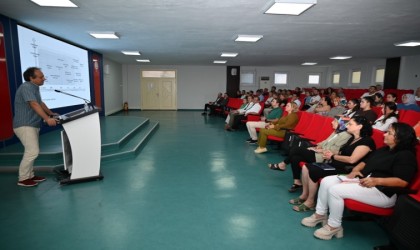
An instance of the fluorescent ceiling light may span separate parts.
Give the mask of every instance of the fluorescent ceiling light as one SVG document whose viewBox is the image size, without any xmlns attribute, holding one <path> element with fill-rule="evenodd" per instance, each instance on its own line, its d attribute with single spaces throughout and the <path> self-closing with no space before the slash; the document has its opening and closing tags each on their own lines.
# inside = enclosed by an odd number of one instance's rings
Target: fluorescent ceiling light
<svg viewBox="0 0 420 250">
<path fill-rule="evenodd" d="M 337 60 L 343 60 L 353 58 L 350 56 L 336 56 L 334 57 L 330 57 L 330 59 Z"/>
<path fill-rule="evenodd" d="M 413 41 L 409 41 L 398 43 L 393 44 L 396 46 L 402 46 L 411 47 L 420 46 L 420 41 L 411 40 Z"/>
<path fill-rule="evenodd" d="M 98 39 L 119 39 L 119 37 L 114 33 L 116 32 L 91 32 L 90 35 Z"/>
<path fill-rule="evenodd" d="M 301 64 L 301 65 L 308 66 L 315 65 L 318 63 L 314 62 L 306 62 Z"/>
<path fill-rule="evenodd" d="M 224 52 L 222 52 L 221 57 L 235 57 L 239 54 L 238 53 Z"/>
<path fill-rule="evenodd" d="M 135 61 L 139 62 L 143 62 L 147 63 L 151 61 L 148 59 L 138 59 Z"/>
<path fill-rule="evenodd" d="M 40 6 L 47 7 L 79 7 L 73 3 L 69 0 L 31 0 L 31 1 Z"/>
<path fill-rule="evenodd" d="M 299 15 L 317 3 L 317 0 L 275 0 L 273 5 L 264 13 L 267 14 L 271 14 L 290 15 Z"/>
<path fill-rule="evenodd" d="M 263 38 L 263 36 L 261 35 L 238 35 L 238 37 L 234 40 L 237 42 L 256 42 Z"/>
<path fill-rule="evenodd" d="M 216 60 L 212 63 L 219 64 L 224 64 L 228 61 L 224 60 Z"/>
<path fill-rule="evenodd" d="M 141 55 L 139 51 L 121 51 L 123 54 L 128 55 Z"/>
</svg>

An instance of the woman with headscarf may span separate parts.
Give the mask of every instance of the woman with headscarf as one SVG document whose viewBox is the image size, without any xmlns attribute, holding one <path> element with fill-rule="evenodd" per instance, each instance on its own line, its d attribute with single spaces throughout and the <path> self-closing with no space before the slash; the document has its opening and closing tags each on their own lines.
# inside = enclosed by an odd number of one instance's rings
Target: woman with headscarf
<svg viewBox="0 0 420 250">
<path fill-rule="evenodd" d="M 417 104 L 415 98 L 416 97 L 412 94 L 404 94 L 402 97 L 402 103 L 398 104 L 398 110 L 413 110 L 419 112 L 420 112 L 420 108 Z"/>
</svg>

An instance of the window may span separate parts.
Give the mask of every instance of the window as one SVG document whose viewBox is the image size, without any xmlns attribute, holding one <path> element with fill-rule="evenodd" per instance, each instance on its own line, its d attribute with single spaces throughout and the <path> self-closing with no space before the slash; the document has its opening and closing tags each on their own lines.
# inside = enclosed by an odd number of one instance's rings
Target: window
<svg viewBox="0 0 420 250">
<path fill-rule="evenodd" d="M 240 84 L 243 85 L 255 85 L 255 73 L 253 72 L 241 72 L 240 77 Z"/>
<path fill-rule="evenodd" d="M 287 84 L 287 73 L 275 73 L 274 78 L 274 84 Z"/>
<path fill-rule="evenodd" d="M 320 84 L 320 78 L 321 74 L 309 74 L 308 77 L 308 84 L 312 85 L 316 85 Z"/>
<path fill-rule="evenodd" d="M 334 72 L 332 78 L 332 83 L 336 85 L 339 85 L 340 83 L 340 73 L 338 72 Z"/>
<path fill-rule="evenodd" d="M 359 85 L 361 82 L 361 70 L 353 70 L 351 76 L 351 84 L 354 85 Z"/>
<path fill-rule="evenodd" d="M 176 72 L 172 70 L 168 70 L 166 71 L 142 71 L 142 77 L 145 78 L 175 78 Z"/>
<path fill-rule="evenodd" d="M 377 70 L 376 68 L 375 77 L 375 83 L 382 83 L 384 82 L 384 78 L 385 70 L 384 68 L 378 68 Z"/>
</svg>

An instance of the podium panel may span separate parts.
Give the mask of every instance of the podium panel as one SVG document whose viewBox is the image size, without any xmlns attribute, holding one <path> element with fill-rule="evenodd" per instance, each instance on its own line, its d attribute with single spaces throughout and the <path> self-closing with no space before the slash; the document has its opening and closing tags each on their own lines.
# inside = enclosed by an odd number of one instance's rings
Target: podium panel
<svg viewBox="0 0 420 250">
<path fill-rule="evenodd" d="M 103 179 L 103 177 L 100 173 L 101 149 L 101 134 L 98 109 L 95 109 L 88 111 L 81 109 L 60 116 L 60 122 L 64 129 L 61 134 L 63 150 L 64 167 L 68 172 L 70 176 L 59 183 L 63 184 L 68 184 L 78 182 Z"/>
</svg>

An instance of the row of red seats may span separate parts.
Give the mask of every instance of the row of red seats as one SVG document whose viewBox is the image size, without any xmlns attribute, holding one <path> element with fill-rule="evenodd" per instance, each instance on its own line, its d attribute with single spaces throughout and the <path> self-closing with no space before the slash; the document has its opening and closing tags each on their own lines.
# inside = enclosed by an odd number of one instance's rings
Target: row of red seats
<svg viewBox="0 0 420 250">
<path fill-rule="evenodd" d="M 301 137 L 310 141 L 314 144 L 316 144 L 326 139 L 333 131 L 332 125 L 331 124 L 334 118 L 323 116 L 316 114 L 311 113 L 302 111 L 300 111 L 297 113 L 299 117 L 299 121 L 295 128 L 291 132 L 301 136 Z M 280 142 L 284 142 L 284 138 L 269 135 L 268 140 Z"/>
</svg>

